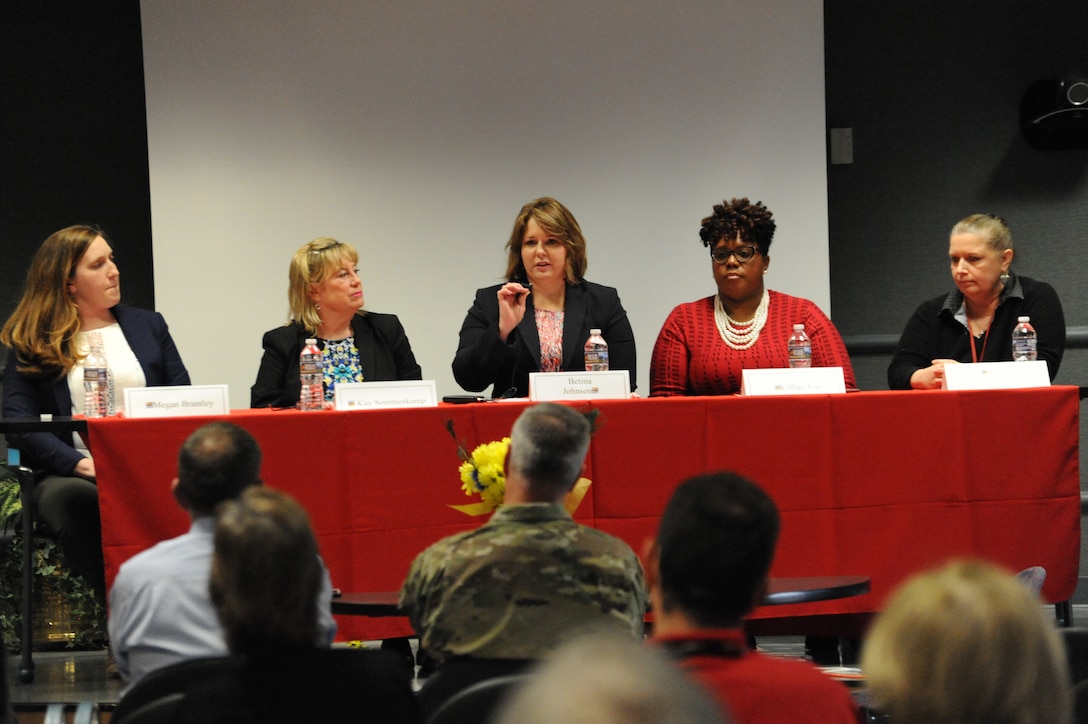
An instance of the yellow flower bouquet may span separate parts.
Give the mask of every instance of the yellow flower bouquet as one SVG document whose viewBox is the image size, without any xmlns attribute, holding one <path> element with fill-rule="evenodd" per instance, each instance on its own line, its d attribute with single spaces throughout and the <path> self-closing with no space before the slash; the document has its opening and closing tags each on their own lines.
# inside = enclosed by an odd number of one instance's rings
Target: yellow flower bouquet
<svg viewBox="0 0 1088 724">
<path fill-rule="evenodd" d="M 510 444 L 510 437 L 479 445 L 469 454 L 464 444 L 457 440 L 452 420 L 448 420 L 445 425 L 457 444 L 458 457 L 462 460 L 458 469 L 462 489 L 466 496 L 479 495 L 480 502 L 461 505 L 449 505 L 454 509 L 471 516 L 490 514 L 503 504 L 506 484 L 505 461 Z M 572 490 L 567 495 L 563 505 L 572 516 L 592 484 L 588 478 L 579 478 Z"/>
</svg>

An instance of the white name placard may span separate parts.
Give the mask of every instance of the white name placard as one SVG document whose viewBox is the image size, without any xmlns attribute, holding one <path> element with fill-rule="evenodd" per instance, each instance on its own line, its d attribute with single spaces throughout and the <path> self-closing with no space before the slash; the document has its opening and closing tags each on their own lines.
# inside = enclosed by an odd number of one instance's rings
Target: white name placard
<svg viewBox="0 0 1088 724">
<path fill-rule="evenodd" d="M 230 410 L 228 384 L 215 385 L 169 386 L 134 388 L 125 388 L 125 417 L 134 418 L 166 417 L 229 414 Z"/>
<path fill-rule="evenodd" d="M 843 367 L 811 367 L 800 368 L 746 369 L 742 371 L 742 395 L 750 396 L 817 394 L 846 394 Z"/>
<path fill-rule="evenodd" d="M 387 381 L 352 383 L 336 383 L 334 397 L 334 406 L 336 410 L 347 411 L 396 408 L 427 407 L 437 406 L 436 384 L 434 380 L 402 380 L 400 381 Z"/>
<path fill-rule="evenodd" d="M 1006 389 L 1046 387 L 1051 385 L 1047 363 L 1041 360 L 1026 362 L 1016 362 L 1012 361 L 948 364 L 944 367 L 944 389 L 955 390 Z"/>
<path fill-rule="evenodd" d="M 630 397 L 629 371 L 625 370 L 598 372 L 571 372 L 529 373 L 529 398 L 534 401 L 580 400 L 593 399 L 626 399 Z"/>
</svg>

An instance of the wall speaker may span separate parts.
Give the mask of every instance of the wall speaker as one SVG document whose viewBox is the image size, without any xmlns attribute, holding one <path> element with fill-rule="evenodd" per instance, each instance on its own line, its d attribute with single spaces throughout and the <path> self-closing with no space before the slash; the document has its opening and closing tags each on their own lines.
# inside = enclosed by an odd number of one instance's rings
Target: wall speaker
<svg viewBox="0 0 1088 724">
<path fill-rule="evenodd" d="M 1036 82 L 1026 91 L 1021 101 L 1020 118 L 1021 131 L 1028 143 L 1036 149 L 1051 150 L 1088 148 L 1088 72 L 1076 71 L 1059 78 L 1045 79 Z"/>
</svg>

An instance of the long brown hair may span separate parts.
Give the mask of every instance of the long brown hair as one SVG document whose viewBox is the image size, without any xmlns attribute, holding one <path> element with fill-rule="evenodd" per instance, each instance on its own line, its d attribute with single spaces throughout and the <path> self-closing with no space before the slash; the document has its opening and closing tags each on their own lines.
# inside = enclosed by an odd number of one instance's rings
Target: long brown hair
<svg viewBox="0 0 1088 724">
<path fill-rule="evenodd" d="M 82 326 L 77 306 L 68 289 L 68 284 L 74 275 L 77 264 L 93 241 L 100 236 L 108 241 L 103 231 L 91 225 L 75 225 L 55 232 L 44 241 L 32 260 L 27 276 L 24 293 L 15 310 L 0 331 L 0 342 L 15 350 L 18 372 L 32 374 L 56 371 L 60 376 L 65 374 L 81 359 L 75 348 L 75 339 Z"/>
</svg>

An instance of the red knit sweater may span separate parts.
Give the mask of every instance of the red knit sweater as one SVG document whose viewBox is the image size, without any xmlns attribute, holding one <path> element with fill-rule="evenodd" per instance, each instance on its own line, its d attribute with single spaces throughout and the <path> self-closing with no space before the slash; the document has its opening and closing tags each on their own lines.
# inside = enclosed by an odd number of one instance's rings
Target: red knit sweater
<svg viewBox="0 0 1088 724">
<path fill-rule="evenodd" d="M 771 290 L 769 294 L 767 321 L 755 344 L 745 351 L 733 350 L 723 341 L 715 322 L 713 296 L 677 306 L 666 320 L 655 343 L 650 370 L 650 396 L 687 395 L 720 395 L 740 392 L 742 369 L 788 368 L 787 342 L 794 323 L 803 323 L 812 343 L 812 367 L 842 366 L 847 389 L 856 388 L 855 377 L 845 345 L 830 319 L 811 301 Z"/>
</svg>

